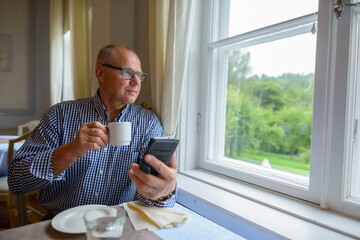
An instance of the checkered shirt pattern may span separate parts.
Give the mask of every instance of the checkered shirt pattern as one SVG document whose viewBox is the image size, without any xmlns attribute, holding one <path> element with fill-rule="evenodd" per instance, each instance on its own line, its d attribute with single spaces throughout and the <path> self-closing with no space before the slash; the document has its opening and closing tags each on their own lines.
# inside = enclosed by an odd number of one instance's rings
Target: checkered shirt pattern
<svg viewBox="0 0 360 240">
<path fill-rule="evenodd" d="M 109 118 L 98 94 L 93 97 L 63 102 L 55 105 L 48 110 L 41 119 L 40 123 L 17 153 L 9 168 L 8 184 L 13 193 L 25 193 L 36 189 L 40 189 L 38 197 L 41 205 L 47 210 L 54 214 L 79 205 L 94 204 L 115 205 L 134 200 L 136 188 L 130 179 L 128 173 L 130 164 L 139 161 L 142 157 L 151 138 L 163 136 L 163 129 L 159 118 L 153 113 L 135 104 L 128 104 L 120 114 L 116 117 L 115 121 L 126 122 L 132 122 L 132 140 L 129 146 L 113 146 L 109 143 L 106 147 L 97 151 L 89 150 L 85 156 L 79 159 L 70 167 L 54 179 L 53 173 L 52 158 L 56 148 L 73 140 L 82 124 L 94 121 L 98 121 L 105 125 L 109 124 Z M 152 201 L 138 193 L 139 200 L 146 204 L 161 207 L 172 207 L 176 200 L 175 196 L 165 202 Z"/>
</svg>

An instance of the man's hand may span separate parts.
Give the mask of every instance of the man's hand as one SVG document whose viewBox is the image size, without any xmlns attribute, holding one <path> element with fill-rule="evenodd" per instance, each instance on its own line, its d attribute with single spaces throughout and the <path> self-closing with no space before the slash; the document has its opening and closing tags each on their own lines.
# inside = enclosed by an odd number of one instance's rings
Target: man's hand
<svg viewBox="0 0 360 240">
<path fill-rule="evenodd" d="M 174 153 L 170 161 L 168 167 L 162 162 L 152 155 L 148 154 L 144 156 L 144 160 L 150 165 L 158 172 L 157 176 L 150 174 L 146 174 L 141 171 L 138 164 L 134 163 L 130 165 L 129 175 L 131 179 L 134 183 L 138 192 L 149 199 L 154 200 L 168 195 L 175 190 L 176 186 L 177 162 L 176 158 L 176 154 Z"/>
<path fill-rule="evenodd" d="M 79 158 L 85 156 L 89 149 L 96 151 L 100 149 L 105 147 L 108 143 L 108 130 L 102 123 L 95 121 L 94 122 L 84 123 L 80 128 L 73 141 L 63 145 L 56 149 L 54 153 L 53 160 L 53 165 L 54 177 L 58 176 L 65 170 L 69 167 Z"/>
<path fill-rule="evenodd" d="M 96 151 L 100 149 L 105 147 L 108 143 L 108 130 L 102 123 L 95 121 L 94 122 L 84 123 L 80 128 L 74 140 L 69 143 L 72 150 L 77 159 L 82 157 L 86 155 L 89 149 Z"/>
</svg>

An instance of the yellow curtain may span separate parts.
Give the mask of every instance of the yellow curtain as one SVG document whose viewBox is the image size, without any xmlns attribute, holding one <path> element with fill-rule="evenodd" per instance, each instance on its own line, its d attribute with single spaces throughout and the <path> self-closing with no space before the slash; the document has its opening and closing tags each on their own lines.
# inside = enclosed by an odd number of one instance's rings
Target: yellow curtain
<svg viewBox="0 0 360 240">
<path fill-rule="evenodd" d="M 164 78 L 165 60 L 166 37 L 167 33 L 168 14 L 169 6 L 169 0 L 151 0 L 149 4 L 149 49 L 151 84 L 151 89 L 152 107 L 154 112 L 159 116 L 161 116 L 162 91 Z"/>
<path fill-rule="evenodd" d="M 50 5 L 50 80 L 51 78 L 50 85 L 50 94 L 51 106 L 61 101 L 63 77 L 63 1 L 55 0 L 51 0 Z"/>
<path fill-rule="evenodd" d="M 151 85 L 151 92 L 153 109 L 161 117 L 165 135 L 170 137 L 174 137 L 176 133 L 181 104 L 183 88 L 186 79 L 186 75 L 190 45 L 194 15 L 195 5 L 195 0 L 189 0 L 185 1 L 181 0 L 151 0 L 149 10 L 149 46 Z"/>
<path fill-rule="evenodd" d="M 74 98 L 81 98 L 91 96 L 91 75 L 92 67 L 91 63 L 92 29 L 92 4 L 93 0 L 51 0 L 50 5 L 50 56 L 51 62 L 50 64 L 51 80 L 50 84 L 51 88 L 51 103 L 52 105 L 62 101 L 62 96 L 64 76 L 64 65 L 63 36 L 70 29 L 72 73 Z"/>
<path fill-rule="evenodd" d="M 74 95 L 75 99 L 80 98 L 88 97 L 92 95 L 91 89 L 92 87 L 91 77 L 92 67 L 92 59 L 91 55 L 92 41 L 91 35 L 92 36 L 91 20 L 92 14 L 92 0 L 73 0 L 69 2 L 70 17 L 69 15 L 70 22 L 71 44 L 72 55 L 73 77 Z"/>
</svg>

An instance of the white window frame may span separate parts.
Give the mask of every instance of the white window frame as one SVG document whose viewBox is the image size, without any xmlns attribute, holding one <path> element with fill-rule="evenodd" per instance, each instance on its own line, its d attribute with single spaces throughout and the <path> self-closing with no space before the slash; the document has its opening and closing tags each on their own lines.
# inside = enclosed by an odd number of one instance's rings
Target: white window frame
<svg viewBox="0 0 360 240">
<path fill-rule="evenodd" d="M 352 33 L 349 38 L 350 49 L 354 50 L 349 52 L 349 79 L 347 90 L 347 102 L 346 117 L 345 135 L 344 172 L 344 181 L 342 195 L 342 200 L 347 203 L 357 206 L 360 206 L 360 141 L 359 135 L 360 117 L 360 52 L 360 6 L 351 8 L 350 27 Z"/>
<path fill-rule="evenodd" d="M 347 204 L 344 184 L 346 183 L 342 173 L 345 172 L 348 144 L 344 139 L 349 139 L 348 133 L 350 129 L 345 109 L 349 101 L 345 82 L 350 82 L 348 63 L 349 59 L 349 40 L 350 20 L 354 18 L 345 12 L 350 11 L 347 7 L 341 19 L 337 20 L 333 14 L 333 1 L 319 0 L 318 25 L 318 32 L 314 98 L 314 106 L 313 110 L 316 115 L 313 119 L 312 142 L 311 148 L 317 150 L 311 152 L 311 159 L 310 182 L 308 187 L 300 184 L 296 185 L 277 181 L 252 173 L 241 172 L 229 165 L 225 167 L 219 166 L 208 159 L 214 158 L 214 154 L 209 154 L 208 148 L 216 146 L 214 138 L 208 135 L 210 130 L 215 128 L 207 119 L 212 119 L 216 115 L 213 109 L 208 107 L 209 102 L 214 101 L 216 88 L 209 84 L 211 77 L 217 74 L 216 69 L 209 59 L 212 57 L 211 46 L 205 45 L 208 36 L 214 36 L 217 32 L 210 34 L 211 24 L 208 20 L 208 12 L 216 9 L 220 3 L 215 1 L 198 1 L 193 34 L 193 39 L 189 61 L 188 74 L 190 81 L 185 84 L 185 94 L 183 103 L 179 128 L 179 135 L 181 142 L 179 149 L 179 173 L 194 177 L 217 187 L 224 188 L 215 182 L 195 175 L 193 170 L 201 170 L 209 174 L 222 175 L 239 180 L 244 183 L 255 188 L 259 186 L 312 202 L 319 205 L 323 208 L 328 208 L 355 216 L 360 216 L 360 210 L 357 204 Z M 347 63 L 341 67 L 338 62 Z M 343 134 L 347 126 L 347 135 Z M 243 197 L 244 193 L 236 192 Z M 251 199 L 257 198 L 251 195 Z"/>
<path fill-rule="evenodd" d="M 200 167 L 213 171 L 218 171 L 226 175 L 246 181 L 256 181 L 258 177 L 268 180 L 265 184 L 270 188 L 274 188 L 274 184 L 280 182 L 279 187 L 273 190 L 284 191 L 284 185 L 296 186 L 296 194 L 300 192 L 303 195 L 308 193 L 308 181 L 306 177 L 299 176 L 271 169 L 267 169 L 244 162 L 224 158 L 223 146 L 225 141 L 223 132 L 225 131 L 225 108 L 220 107 L 226 105 L 226 89 L 227 85 L 225 81 L 221 81 L 221 79 L 226 79 L 227 67 L 227 52 L 241 48 L 272 41 L 298 35 L 305 33 L 310 33 L 312 27 L 317 16 L 313 14 L 308 15 L 295 20 L 278 24 L 255 31 L 251 32 L 250 34 L 240 35 L 224 40 L 217 41 L 208 45 L 212 54 L 219 54 L 211 59 L 213 59 L 211 70 L 213 72 L 208 76 L 217 76 L 212 78 L 211 84 L 211 88 L 218 90 L 207 96 L 208 101 L 217 101 L 210 104 L 212 108 L 207 111 L 206 119 L 217 119 L 213 122 L 210 122 L 205 132 L 206 134 L 205 139 L 210 139 L 216 147 L 212 149 L 208 149 L 207 157 L 200 163 Z M 223 96 L 215 95 L 220 92 Z M 218 73 L 213 69 L 219 69 Z M 220 109 L 224 110 L 221 112 L 217 111 Z M 215 134 L 210 133 L 215 130 Z M 240 176 L 239 171 L 243 173 Z M 258 183 L 263 185 L 265 183 Z"/>
</svg>

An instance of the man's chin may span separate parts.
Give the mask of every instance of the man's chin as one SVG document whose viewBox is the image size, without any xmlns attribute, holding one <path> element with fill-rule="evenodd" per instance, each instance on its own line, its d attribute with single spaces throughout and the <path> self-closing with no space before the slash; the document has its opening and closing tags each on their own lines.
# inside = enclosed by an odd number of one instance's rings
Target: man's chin
<svg viewBox="0 0 360 240">
<path fill-rule="evenodd" d="M 132 99 L 127 99 L 127 101 L 125 101 L 125 104 L 131 104 L 135 103 L 136 99 L 137 98 L 130 98 Z"/>
</svg>

